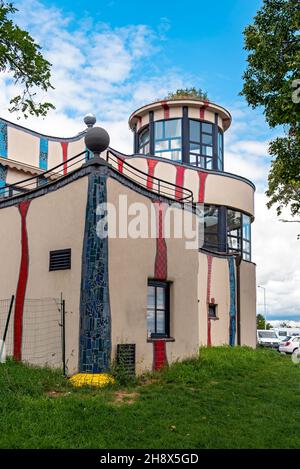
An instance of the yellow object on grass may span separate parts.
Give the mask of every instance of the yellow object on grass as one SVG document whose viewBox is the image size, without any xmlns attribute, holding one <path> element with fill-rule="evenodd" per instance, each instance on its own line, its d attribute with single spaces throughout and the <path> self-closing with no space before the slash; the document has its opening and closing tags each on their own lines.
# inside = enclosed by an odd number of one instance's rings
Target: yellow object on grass
<svg viewBox="0 0 300 469">
<path fill-rule="evenodd" d="M 70 378 L 70 381 L 75 387 L 88 386 L 102 387 L 110 384 L 114 384 L 115 382 L 114 378 L 109 374 L 105 373 L 77 373 Z"/>
</svg>

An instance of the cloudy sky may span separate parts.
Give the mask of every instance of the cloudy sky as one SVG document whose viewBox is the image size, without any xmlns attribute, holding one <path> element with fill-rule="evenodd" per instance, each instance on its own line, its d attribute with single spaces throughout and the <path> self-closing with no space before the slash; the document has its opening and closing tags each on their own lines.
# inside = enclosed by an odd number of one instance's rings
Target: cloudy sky
<svg viewBox="0 0 300 469">
<path fill-rule="evenodd" d="M 87 2 L 80 0 L 25 0 L 14 2 L 20 10 L 16 17 L 19 25 L 27 29 L 43 48 L 44 55 L 52 64 L 52 82 L 55 88 L 48 96 L 39 96 L 54 103 L 57 108 L 44 119 L 30 119 L 26 121 L 20 116 L 9 114 L 7 110 L 9 98 L 16 95 L 16 89 L 7 75 L 0 74 L 0 116 L 47 134 L 61 136 L 72 136 L 84 128 L 82 118 L 88 112 L 95 113 L 100 124 L 110 132 L 112 147 L 129 154 L 132 150 L 132 138 L 127 122 L 129 114 L 138 107 L 154 99 L 164 98 L 167 93 L 180 87 L 193 86 L 200 87 L 208 92 L 209 99 L 222 105 L 230 110 L 233 116 L 233 124 L 225 136 L 225 170 L 239 174 L 252 180 L 256 185 L 256 218 L 253 228 L 253 261 L 257 263 L 257 284 L 266 286 L 268 315 L 269 319 L 285 318 L 300 319 L 300 242 L 296 239 L 300 228 L 296 223 L 282 223 L 278 221 L 274 212 L 266 208 L 265 190 L 270 160 L 267 150 L 269 139 L 280 131 L 270 131 L 264 121 L 262 112 L 249 109 L 239 94 L 242 87 L 242 74 L 245 67 L 246 54 L 243 50 L 243 29 L 251 21 L 262 0 L 218 0 L 211 2 L 204 0 L 153 0 L 149 3 L 123 0 L 91 0 Z M 262 290 L 258 288 L 258 311 L 263 312 Z"/>
</svg>

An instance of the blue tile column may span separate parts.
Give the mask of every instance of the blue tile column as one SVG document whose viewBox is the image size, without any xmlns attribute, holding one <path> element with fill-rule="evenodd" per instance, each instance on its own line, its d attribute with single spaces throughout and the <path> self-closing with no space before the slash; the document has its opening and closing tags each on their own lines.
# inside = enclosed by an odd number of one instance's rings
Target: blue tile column
<svg viewBox="0 0 300 469">
<path fill-rule="evenodd" d="M 84 372 L 99 373 L 109 371 L 110 366 L 111 344 L 111 319 L 109 299 L 108 258 L 108 238 L 102 239 L 97 236 L 96 227 L 99 218 L 96 214 L 97 205 L 107 201 L 107 176 L 98 172 L 93 172 L 89 177 L 84 240 L 82 266 L 81 296 L 80 309 L 80 340 L 79 363 L 79 371 Z"/>
<path fill-rule="evenodd" d="M 7 124 L 4 122 L 0 120 L 0 157 L 5 158 L 7 158 Z"/>
<path fill-rule="evenodd" d="M 5 193 L 5 189 L 4 188 L 6 184 L 7 168 L 4 166 L 0 164 L 0 197 Z"/>
<path fill-rule="evenodd" d="M 230 297 L 230 308 L 229 313 L 230 317 L 229 334 L 229 342 L 230 346 L 234 346 L 235 344 L 236 326 L 236 289 L 235 270 L 235 266 L 234 257 L 232 256 L 228 259 L 229 275 Z"/>
<path fill-rule="evenodd" d="M 40 138 L 40 146 L 39 161 L 39 165 L 40 169 L 45 170 L 45 172 L 48 168 L 48 140 L 44 138 Z"/>
</svg>

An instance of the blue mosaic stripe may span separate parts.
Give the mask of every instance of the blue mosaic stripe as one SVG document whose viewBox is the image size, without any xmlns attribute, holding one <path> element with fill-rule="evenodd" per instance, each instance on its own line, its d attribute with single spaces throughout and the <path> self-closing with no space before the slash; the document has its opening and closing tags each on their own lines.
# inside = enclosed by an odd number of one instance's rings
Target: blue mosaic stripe
<svg viewBox="0 0 300 469">
<path fill-rule="evenodd" d="M 48 168 L 48 140 L 44 138 L 40 138 L 40 146 L 39 161 L 39 165 L 40 169 L 45 170 L 45 172 Z"/>
<path fill-rule="evenodd" d="M 108 239 L 101 239 L 97 236 L 96 229 L 98 218 L 96 211 L 98 204 L 106 202 L 107 198 L 107 190 L 106 186 L 107 176 L 99 173 L 94 173 L 89 176 L 88 193 L 88 198 L 86 212 L 85 229 L 83 250 L 81 292 L 80 313 L 80 337 L 79 368 L 80 372 L 86 372 L 97 373 L 109 371 L 110 367 L 111 345 L 111 319 L 109 299 L 108 258 Z"/>
<path fill-rule="evenodd" d="M 86 147 L 85 149 L 86 153 L 86 161 L 87 161 L 93 158 L 94 156 L 92 152 Z"/>
<path fill-rule="evenodd" d="M 236 291 L 235 268 L 235 264 L 234 259 L 235 258 L 232 257 L 228 258 L 229 273 L 230 295 L 230 308 L 229 313 L 230 317 L 229 336 L 229 342 L 230 346 L 234 346 L 235 344 L 236 328 Z"/>
<path fill-rule="evenodd" d="M 7 168 L 4 166 L 0 164 L 0 196 L 5 192 L 4 188 L 6 184 Z"/>
<path fill-rule="evenodd" d="M 5 158 L 7 158 L 7 124 L 4 122 L 0 121 L 0 157 Z"/>
</svg>

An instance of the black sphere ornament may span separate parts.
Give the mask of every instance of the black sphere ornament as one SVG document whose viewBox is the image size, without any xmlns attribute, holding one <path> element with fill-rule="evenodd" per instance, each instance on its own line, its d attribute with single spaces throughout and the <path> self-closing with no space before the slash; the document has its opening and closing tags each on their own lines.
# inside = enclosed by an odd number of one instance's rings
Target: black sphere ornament
<svg viewBox="0 0 300 469">
<path fill-rule="evenodd" d="M 110 142 L 110 138 L 109 135 L 106 130 L 100 127 L 92 127 L 87 130 L 85 137 L 85 144 L 88 149 L 92 152 L 98 154 L 102 152 L 108 148 Z"/>
</svg>

